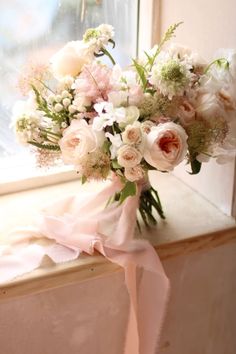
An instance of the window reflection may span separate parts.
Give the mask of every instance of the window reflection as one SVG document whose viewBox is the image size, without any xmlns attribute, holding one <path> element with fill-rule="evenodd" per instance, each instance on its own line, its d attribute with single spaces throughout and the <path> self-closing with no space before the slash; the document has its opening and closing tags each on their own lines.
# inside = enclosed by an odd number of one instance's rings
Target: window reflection
<svg viewBox="0 0 236 354">
<path fill-rule="evenodd" d="M 128 64 L 128 58 L 136 55 L 138 0 L 32 0 L 1 0 L 0 13 L 0 156 L 18 153 L 21 149 L 16 142 L 12 132 L 9 126 L 11 118 L 11 112 L 14 101 L 21 98 L 18 86 L 18 81 L 20 73 L 34 63 L 42 64 L 48 61 L 52 54 L 56 51 L 68 41 L 73 40 L 80 39 L 85 30 L 90 27 L 95 27 L 102 23 L 107 23 L 112 24 L 115 28 L 115 38 L 117 45 L 112 54 L 123 67 Z"/>
</svg>

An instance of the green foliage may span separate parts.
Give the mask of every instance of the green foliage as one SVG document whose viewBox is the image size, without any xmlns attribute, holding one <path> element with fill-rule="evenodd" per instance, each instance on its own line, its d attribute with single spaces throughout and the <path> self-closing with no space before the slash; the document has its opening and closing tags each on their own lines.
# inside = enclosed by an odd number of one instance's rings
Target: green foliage
<svg viewBox="0 0 236 354">
<path fill-rule="evenodd" d="M 133 58 L 133 63 L 136 70 L 139 76 L 141 82 L 144 89 L 146 88 L 147 84 L 146 69 L 141 65 L 134 59 Z"/>
<path fill-rule="evenodd" d="M 206 68 L 204 72 L 206 74 L 213 65 L 217 65 L 220 68 L 224 68 L 222 69 L 228 70 L 229 68 L 229 63 L 227 59 L 225 58 L 219 58 L 215 60 L 210 63 Z"/>
<path fill-rule="evenodd" d="M 165 219 L 165 215 L 164 214 L 159 196 L 156 190 L 151 187 L 149 189 L 142 192 L 140 198 L 139 212 L 141 216 L 146 227 L 148 227 L 156 225 L 157 221 L 153 213 L 155 211 L 157 212 L 159 216 L 163 219 Z"/>
<path fill-rule="evenodd" d="M 43 149 L 53 151 L 60 151 L 60 147 L 58 145 L 48 144 L 43 144 L 36 142 L 32 141 L 28 141 L 28 144 L 30 144 L 40 149 Z"/>
<path fill-rule="evenodd" d="M 127 197 L 131 196 L 135 196 L 136 194 L 136 183 L 128 181 L 128 183 L 127 181 L 124 187 L 120 192 L 119 199 L 119 203 L 122 204 L 125 200 Z"/>
<path fill-rule="evenodd" d="M 151 70 L 156 58 L 159 54 L 160 53 L 163 46 L 166 42 L 173 38 L 176 30 L 183 22 L 179 22 L 179 23 L 174 24 L 169 27 L 162 38 L 155 53 L 152 58 L 150 64 L 150 70 Z"/>
<path fill-rule="evenodd" d="M 192 172 L 189 172 L 189 174 L 194 175 L 199 173 L 201 169 L 201 164 L 202 166 L 201 162 L 199 162 L 196 158 L 190 161 Z"/>
<path fill-rule="evenodd" d="M 83 175 L 81 178 L 81 183 L 82 185 L 86 183 L 87 181 L 87 177 Z"/>
<path fill-rule="evenodd" d="M 115 169 L 121 169 L 122 168 L 117 161 L 118 160 L 112 160 L 112 168 Z"/>
<path fill-rule="evenodd" d="M 56 121 L 59 123 L 66 122 L 69 126 L 70 122 L 68 116 L 65 112 L 55 113 L 51 111 L 48 107 L 48 104 L 46 100 L 37 89 L 33 84 L 32 87 L 32 88 L 35 94 L 36 100 L 36 102 L 38 106 L 37 110 L 44 112 L 46 117 L 50 118 L 54 121 Z"/>
</svg>

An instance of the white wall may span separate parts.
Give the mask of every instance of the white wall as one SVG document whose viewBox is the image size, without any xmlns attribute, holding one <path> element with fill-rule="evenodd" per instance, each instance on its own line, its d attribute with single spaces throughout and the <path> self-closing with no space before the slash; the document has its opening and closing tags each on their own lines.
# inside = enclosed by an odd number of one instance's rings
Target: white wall
<svg viewBox="0 0 236 354">
<path fill-rule="evenodd" d="M 159 2 L 160 12 L 156 14 L 160 17 L 160 31 L 162 35 L 170 25 L 177 22 L 184 21 L 184 24 L 177 29 L 175 41 L 188 46 L 198 51 L 204 58 L 209 59 L 220 48 L 236 48 L 236 23 L 235 19 L 236 9 L 236 0 L 159 0 L 154 0 L 154 2 Z M 197 176 L 190 176 L 183 171 L 187 168 L 182 166 L 176 170 L 175 174 L 183 180 L 193 188 L 197 190 L 229 216 L 232 212 L 233 206 L 234 183 L 235 177 L 234 172 L 235 166 L 234 162 L 228 164 L 223 166 L 219 166 L 213 161 L 209 164 L 205 164 L 202 169 L 201 173 Z"/>
</svg>

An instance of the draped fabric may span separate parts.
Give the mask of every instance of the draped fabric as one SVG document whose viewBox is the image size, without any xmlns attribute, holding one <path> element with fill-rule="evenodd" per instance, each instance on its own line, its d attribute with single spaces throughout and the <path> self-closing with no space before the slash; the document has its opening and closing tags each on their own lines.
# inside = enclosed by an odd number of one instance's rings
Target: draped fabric
<svg viewBox="0 0 236 354">
<path fill-rule="evenodd" d="M 130 300 L 130 310 L 127 328 L 126 341 L 124 345 L 124 354 L 155 354 L 167 303 L 169 288 L 169 283 L 157 254 L 148 241 L 133 238 L 136 225 L 136 211 L 138 206 L 140 191 L 135 197 L 129 197 L 121 204 L 113 203 L 105 207 L 107 200 L 116 192 L 120 190 L 120 184 L 117 178 L 94 196 L 94 193 L 86 197 L 76 196 L 65 198 L 52 204 L 43 210 L 34 227 L 18 230 L 11 235 L 12 243 L 0 246 L 0 283 L 4 283 L 15 277 L 31 271 L 39 267 L 45 254 L 56 263 L 65 262 L 77 258 L 82 251 L 92 256 L 95 250 L 99 252 L 110 261 L 123 267 L 125 274 L 125 280 Z M 43 237 L 56 241 L 46 246 L 36 242 L 32 243 L 32 239 L 36 240 Z"/>
</svg>

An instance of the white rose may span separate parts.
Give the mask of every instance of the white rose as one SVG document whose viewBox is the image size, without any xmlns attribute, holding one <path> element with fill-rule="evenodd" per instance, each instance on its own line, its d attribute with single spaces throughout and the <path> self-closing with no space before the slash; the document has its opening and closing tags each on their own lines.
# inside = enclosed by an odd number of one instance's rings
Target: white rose
<svg viewBox="0 0 236 354">
<path fill-rule="evenodd" d="M 150 132 L 146 137 L 146 144 L 144 152 L 144 157 L 147 162 L 152 166 L 162 171 L 167 171 L 171 170 L 183 160 L 186 155 L 187 151 L 187 139 L 188 137 L 184 129 L 180 126 L 172 122 L 167 122 L 169 123 L 160 124 L 157 126 L 152 128 Z"/>
<path fill-rule="evenodd" d="M 135 148 L 133 146 L 127 145 L 123 145 L 118 151 L 118 156 L 117 160 L 120 166 L 127 168 L 131 168 L 137 165 L 141 162 L 142 156 L 140 152 Z"/>
<path fill-rule="evenodd" d="M 64 130 L 63 137 L 59 142 L 60 148 L 61 148 L 63 161 L 66 163 L 70 163 L 75 164 L 88 153 L 94 152 L 97 148 L 101 147 L 104 141 L 105 137 L 103 132 L 95 132 L 89 124 L 85 120 L 81 119 L 79 120 L 72 120 L 71 124 L 68 128 Z"/>
<path fill-rule="evenodd" d="M 127 125 L 124 132 L 122 134 L 122 138 L 124 143 L 127 144 L 140 144 L 142 140 L 142 132 L 140 128 L 140 123 L 138 122 L 136 122 L 132 125 Z"/>
<path fill-rule="evenodd" d="M 70 41 L 52 57 L 50 61 L 52 65 L 52 70 L 56 78 L 60 78 L 66 76 L 70 76 L 74 77 L 80 73 L 84 65 L 89 63 L 93 60 L 93 55 L 91 51 L 89 51 L 88 47 L 81 41 Z"/>
<path fill-rule="evenodd" d="M 131 181 L 132 182 L 140 180 L 144 178 L 144 172 L 143 168 L 139 165 L 138 165 L 131 168 L 125 168 L 125 170 L 124 174 L 127 180 Z"/>
<path fill-rule="evenodd" d="M 130 124 L 132 124 L 136 121 L 138 120 L 140 113 L 139 114 L 139 109 L 135 106 L 129 106 L 125 108 L 122 107 L 119 109 L 123 109 L 125 113 L 126 114 L 119 116 L 121 117 L 117 117 L 117 121 L 120 127 L 123 128 Z M 117 110 L 119 110 L 118 108 Z"/>
</svg>

